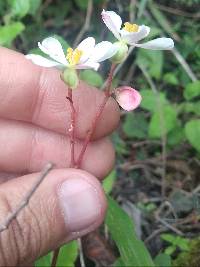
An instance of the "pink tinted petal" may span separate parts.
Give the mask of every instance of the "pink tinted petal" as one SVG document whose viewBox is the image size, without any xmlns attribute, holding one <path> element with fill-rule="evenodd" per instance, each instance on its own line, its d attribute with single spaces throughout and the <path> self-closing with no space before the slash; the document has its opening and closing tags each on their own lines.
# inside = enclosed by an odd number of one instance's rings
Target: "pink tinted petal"
<svg viewBox="0 0 200 267">
<path fill-rule="evenodd" d="M 120 39 L 120 34 L 119 34 L 122 23 L 121 17 L 113 11 L 107 11 L 103 10 L 102 13 L 101 12 L 103 22 L 105 23 L 108 28 L 119 41 Z"/>
<path fill-rule="evenodd" d="M 116 98 L 116 100 L 118 103 L 124 110 L 129 111 L 136 109 L 140 104 L 142 99 L 142 98 L 139 92 L 136 90 L 128 86 L 120 86 L 122 87 L 118 87 L 115 92 Z"/>
</svg>

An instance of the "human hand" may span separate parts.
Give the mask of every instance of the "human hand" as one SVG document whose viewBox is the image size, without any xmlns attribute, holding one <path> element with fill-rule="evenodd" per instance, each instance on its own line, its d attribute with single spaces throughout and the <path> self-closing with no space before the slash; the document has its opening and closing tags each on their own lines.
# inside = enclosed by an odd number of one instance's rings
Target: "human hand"
<svg viewBox="0 0 200 267">
<path fill-rule="evenodd" d="M 79 237 L 93 230 L 100 225 L 104 217 L 106 206 L 105 197 L 100 184 L 96 178 L 101 179 L 107 175 L 112 168 L 114 160 L 114 151 L 111 143 L 107 137 L 117 126 L 119 118 L 119 112 L 117 104 L 111 98 L 106 106 L 94 136 L 94 140 L 88 147 L 81 166 L 82 170 L 68 168 L 70 163 L 70 141 L 67 135 L 70 119 L 69 104 L 66 99 L 67 90 L 65 84 L 59 79 L 59 75 L 56 70 L 41 68 L 33 64 L 22 55 L 4 48 L 0 48 L 0 157 L 0 224 L 22 199 L 37 179 L 38 174 L 48 161 L 53 162 L 56 166 L 44 180 L 32 197 L 29 204 L 23 210 L 16 219 L 11 222 L 8 229 L 0 234 L 0 266 L 11 266 L 31 264 L 38 257 L 68 241 Z M 76 147 L 76 156 L 79 154 L 83 140 L 90 127 L 93 118 L 103 97 L 103 93 L 96 89 L 81 83 L 78 89 L 74 91 L 74 101 L 77 112 Z"/>
</svg>

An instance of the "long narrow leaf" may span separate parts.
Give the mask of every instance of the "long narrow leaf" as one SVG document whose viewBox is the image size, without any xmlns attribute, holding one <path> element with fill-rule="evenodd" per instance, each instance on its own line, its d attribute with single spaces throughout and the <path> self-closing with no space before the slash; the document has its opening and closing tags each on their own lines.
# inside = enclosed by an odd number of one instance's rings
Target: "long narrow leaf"
<svg viewBox="0 0 200 267">
<path fill-rule="evenodd" d="M 142 267 L 146 266 L 150 267 L 154 266 L 154 264 L 149 253 L 146 248 L 143 242 L 137 238 L 134 228 L 134 224 L 130 218 L 119 206 L 112 198 L 108 197 L 108 212 L 107 214 L 106 223 L 113 239 L 115 242 L 119 250 L 122 262 L 124 262 L 125 266 Z"/>
</svg>

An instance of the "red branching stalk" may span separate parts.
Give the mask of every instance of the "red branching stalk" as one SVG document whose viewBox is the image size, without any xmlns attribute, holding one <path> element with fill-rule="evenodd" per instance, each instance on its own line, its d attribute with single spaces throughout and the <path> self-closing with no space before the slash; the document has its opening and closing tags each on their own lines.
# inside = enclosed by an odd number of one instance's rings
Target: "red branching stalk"
<svg viewBox="0 0 200 267">
<path fill-rule="evenodd" d="M 66 97 L 69 101 L 70 102 L 71 114 L 71 122 L 69 130 L 70 135 L 71 155 L 71 162 L 70 166 L 73 167 L 79 168 L 81 164 L 88 145 L 91 140 L 103 111 L 108 100 L 112 93 L 111 87 L 112 83 L 113 75 L 115 67 L 114 63 L 113 65 L 112 63 L 111 67 L 107 81 L 107 83 L 106 88 L 104 92 L 105 94 L 102 103 L 101 103 L 92 123 L 91 129 L 89 131 L 84 141 L 84 143 L 78 158 L 77 162 L 75 162 L 75 129 L 76 113 L 73 101 L 72 93 L 72 89 L 68 87 L 68 96 Z M 53 258 L 51 263 L 51 267 L 55 267 L 57 262 L 57 260 L 59 253 L 60 248 L 59 248 L 55 250 L 53 254 Z"/>
<path fill-rule="evenodd" d="M 77 161 L 76 163 L 76 167 L 79 168 L 80 168 L 82 161 L 88 145 L 92 138 L 95 131 L 100 118 L 108 100 L 112 93 L 111 87 L 112 83 L 113 75 L 115 67 L 115 64 L 112 64 L 111 67 L 107 81 L 107 85 L 105 90 L 104 92 L 105 94 L 102 103 L 101 103 L 97 112 L 92 122 L 91 128 L 88 132 L 87 136 L 86 137 Z"/>
<path fill-rule="evenodd" d="M 71 110 L 71 121 L 70 126 L 68 132 L 69 130 L 70 140 L 70 144 L 71 158 L 70 167 L 74 167 L 75 165 L 75 125 L 76 113 L 73 101 L 72 90 L 71 88 L 68 88 L 68 96 L 66 97 L 69 101 Z"/>
</svg>

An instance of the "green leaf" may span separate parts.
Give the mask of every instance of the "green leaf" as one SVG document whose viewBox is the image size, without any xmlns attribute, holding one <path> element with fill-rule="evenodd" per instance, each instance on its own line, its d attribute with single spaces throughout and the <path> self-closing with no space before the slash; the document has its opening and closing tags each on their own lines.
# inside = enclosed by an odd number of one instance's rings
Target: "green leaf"
<svg viewBox="0 0 200 267">
<path fill-rule="evenodd" d="M 183 238 L 179 236 L 177 236 L 175 241 L 177 242 L 175 242 L 178 247 L 182 250 L 184 251 L 188 251 L 189 249 L 189 240 L 185 238 Z"/>
<path fill-rule="evenodd" d="M 170 246 L 165 249 L 165 254 L 170 255 L 174 253 L 176 249 L 176 246 Z"/>
<path fill-rule="evenodd" d="M 91 70 L 85 70 L 80 73 L 80 78 L 85 81 L 90 85 L 97 87 L 101 87 L 103 84 L 103 80 L 100 74 L 95 71 Z"/>
<path fill-rule="evenodd" d="M 136 61 L 138 65 L 141 65 L 145 67 L 149 73 L 153 78 L 160 79 L 162 73 L 163 63 L 163 52 L 161 51 L 154 51 L 150 50 L 140 49 L 137 53 L 137 57 Z"/>
<path fill-rule="evenodd" d="M 194 119 L 196 120 L 192 120 L 186 123 L 185 127 L 185 131 L 186 137 L 191 145 L 198 151 L 200 152 L 200 144 L 199 140 L 200 136 L 200 119 Z"/>
<path fill-rule="evenodd" d="M 86 10 L 88 5 L 88 0 L 75 0 L 76 5 L 81 9 L 84 10 Z M 94 4 L 98 4 L 103 2 L 103 0 L 93 0 Z"/>
<path fill-rule="evenodd" d="M 58 257 L 56 266 L 58 267 L 62 266 L 63 267 L 73 267 L 75 266 L 75 262 L 78 255 L 78 246 L 77 241 L 74 241 L 62 246 L 60 249 Z M 51 266 L 52 256 L 53 258 L 53 253 L 51 252 L 46 255 L 38 259 L 35 263 L 35 267 L 47 267 Z"/>
<path fill-rule="evenodd" d="M 155 265 L 154 264 L 149 253 L 146 248 L 143 242 L 137 238 L 134 228 L 133 222 L 130 218 L 119 206 L 112 198 L 108 197 L 108 210 L 107 214 L 106 223 L 113 239 L 115 242 L 119 250 L 122 261 L 124 262 L 124 266 L 133 266 L 142 267 L 146 266 L 150 267 Z"/>
<path fill-rule="evenodd" d="M 76 5 L 81 9 L 85 10 L 86 9 L 87 9 L 88 4 L 88 0 L 75 0 Z"/>
<path fill-rule="evenodd" d="M 162 253 L 160 254 L 158 254 L 154 260 L 154 261 L 156 265 L 156 267 L 171 267 L 171 259 L 170 255 L 169 255 Z"/>
<path fill-rule="evenodd" d="M 158 109 L 158 99 L 159 97 L 159 102 L 161 106 L 168 104 L 168 100 L 166 98 L 164 93 L 159 93 L 155 94 L 152 90 L 144 89 L 140 91 L 142 98 L 141 107 L 147 110 L 152 112 L 153 111 L 157 111 Z"/>
<path fill-rule="evenodd" d="M 187 84 L 187 85 L 184 91 L 184 97 L 186 100 L 190 100 L 198 96 L 200 96 L 200 81 L 194 81 L 194 82 Z"/>
<path fill-rule="evenodd" d="M 144 113 L 127 113 L 126 116 L 125 121 L 123 125 L 123 131 L 125 132 L 126 136 L 130 138 L 135 137 L 141 139 L 147 138 L 146 137 L 147 135 L 148 123 L 144 115 Z"/>
<path fill-rule="evenodd" d="M 37 260 L 36 261 L 34 266 L 37 267 L 47 267 L 51 266 L 52 254 L 52 252 L 51 252 L 46 255 L 42 257 Z"/>
<path fill-rule="evenodd" d="M 53 25 L 52 29 L 55 33 L 55 29 L 59 27 L 65 28 L 65 26 L 63 24 L 64 20 L 73 9 L 72 6 L 74 4 L 73 1 L 61 0 L 57 0 L 59 1 L 53 1 L 50 6 L 49 4 L 48 7 L 43 10 L 44 18 L 51 18 L 53 21 Z M 79 15 L 76 11 L 76 13 L 78 19 Z M 68 29 L 70 30 L 69 27 Z M 58 32 L 57 30 L 56 32 Z M 41 26 L 42 28 L 42 25 Z"/>
<path fill-rule="evenodd" d="M 181 144 L 185 139 L 185 133 L 183 127 L 179 126 L 176 127 L 170 131 L 168 135 L 167 140 L 168 145 L 173 146 Z"/>
<path fill-rule="evenodd" d="M 34 15 L 35 15 L 37 11 L 41 5 L 42 4 L 42 0 L 29 0 L 30 6 L 29 10 L 29 14 Z"/>
<path fill-rule="evenodd" d="M 168 73 L 167 73 L 163 76 L 163 80 L 167 83 L 173 85 L 178 85 L 179 83 L 179 82 L 175 74 L 170 72 Z"/>
<path fill-rule="evenodd" d="M 78 246 L 77 241 L 73 241 L 61 247 L 58 258 L 56 266 L 69 267 L 73 267 L 75 266 L 75 262 L 78 255 Z"/>
<path fill-rule="evenodd" d="M 174 235 L 170 234 L 161 234 L 160 237 L 164 240 L 173 244 L 174 241 L 176 237 Z"/>
<path fill-rule="evenodd" d="M 114 183 L 116 179 L 116 170 L 112 170 L 108 176 L 104 179 L 103 184 L 104 192 L 105 190 L 106 194 L 109 194 L 112 190 Z"/>
<path fill-rule="evenodd" d="M 152 213 L 155 209 L 156 211 L 156 207 L 157 208 L 155 204 L 150 202 L 150 203 L 145 204 L 141 202 L 138 202 L 137 207 L 144 213 Z"/>
<path fill-rule="evenodd" d="M 180 111 L 181 113 L 185 112 L 186 113 L 193 113 L 199 115 L 200 115 L 200 101 L 195 101 L 197 102 L 184 102 L 179 105 Z"/>
<path fill-rule="evenodd" d="M 125 266 L 125 265 L 121 258 L 118 258 L 114 263 L 112 266 L 115 267 L 120 267 Z"/>
<path fill-rule="evenodd" d="M 25 26 L 20 22 L 16 22 L 9 25 L 3 26 L 0 27 L 0 45 L 10 46 L 12 41 L 25 29 Z"/>
<path fill-rule="evenodd" d="M 149 137 L 152 138 L 158 138 L 162 137 L 163 133 L 167 133 L 166 134 L 176 127 L 177 123 L 177 113 L 174 107 L 169 105 L 161 108 L 163 109 L 159 111 L 160 110 L 155 111 L 151 118 L 149 126 Z"/>
<path fill-rule="evenodd" d="M 11 16 L 15 16 L 21 18 L 28 14 L 30 7 L 30 0 L 9 0 L 9 2 L 11 9 Z"/>
</svg>

